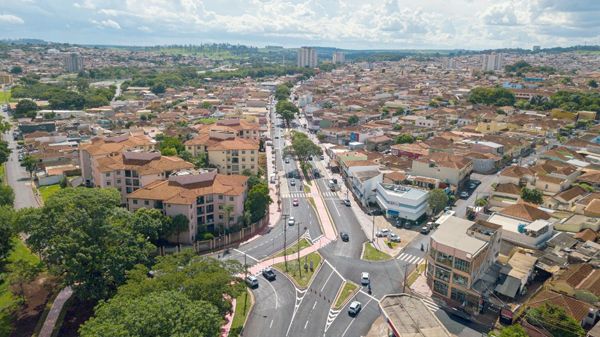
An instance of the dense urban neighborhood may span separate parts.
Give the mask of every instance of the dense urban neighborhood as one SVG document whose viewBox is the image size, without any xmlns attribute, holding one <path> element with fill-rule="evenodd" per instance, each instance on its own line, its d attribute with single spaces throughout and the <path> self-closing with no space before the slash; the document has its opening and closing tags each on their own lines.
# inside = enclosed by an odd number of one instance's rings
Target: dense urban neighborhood
<svg viewBox="0 0 600 337">
<path fill-rule="evenodd" d="M 336 337 L 431 336 L 600 336 L 600 72 L 600 50 L 595 47 L 413 53 L 365 53 L 315 47 L 292 49 L 275 46 L 257 48 L 225 44 L 137 48 L 98 47 L 30 41 L 21 43 L 0 41 L 0 133 L 0 181 L 0 336 L 332 336 Z"/>
</svg>

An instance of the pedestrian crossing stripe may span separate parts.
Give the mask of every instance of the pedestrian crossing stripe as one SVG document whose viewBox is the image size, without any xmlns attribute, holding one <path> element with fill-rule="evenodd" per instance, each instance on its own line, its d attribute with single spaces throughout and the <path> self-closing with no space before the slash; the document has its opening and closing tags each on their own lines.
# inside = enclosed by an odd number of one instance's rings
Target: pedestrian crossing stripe
<svg viewBox="0 0 600 337">
<path fill-rule="evenodd" d="M 440 309 L 440 306 L 433 301 L 433 300 L 425 298 L 422 298 L 422 300 L 426 306 L 430 311 L 435 312 Z"/>
<path fill-rule="evenodd" d="M 404 261 L 410 264 L 419 264 L 424 261 L 424 258 L 416 256 L 406 253 L 402 253 L 396 258 L 399 260 Z"/>
<path fill-rule="evenodd" d="M 323 195 L 325 197 L 338 197 L 337 193 L 335 192 L 324 192 Z"/>
<path fill-rule="evenodd" d="M 283 194 L 282 198 L 304 198 L 308 195 L 306 193 L 302 192 L 295 192 L 290 193 L 287 193 Z"/>
</svg>

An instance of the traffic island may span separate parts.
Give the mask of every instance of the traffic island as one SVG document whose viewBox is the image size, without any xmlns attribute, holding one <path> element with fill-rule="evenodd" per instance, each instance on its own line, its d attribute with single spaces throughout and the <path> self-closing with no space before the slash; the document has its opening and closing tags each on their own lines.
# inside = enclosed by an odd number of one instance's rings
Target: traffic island
<svg viewBox="0 0 600 337">
<path fill-rule="evenodd" d="M 336 298 L 335 303 L 333 308 L 336 310 L 339 310 L 345 306 L 345 305 L 349 300 L 358 290 L 358 285 L 350 281 L 345 281 L 343 285 L 340 289 L 341 289 L 338 293 Z"/>
<path fill-rule="evenodd" d="M 286 272 L 285 262 L 275 264 L 274 267 L 289 277 L 298 287 L 303 289 L 307 288 L 309 284 L 322 262 L 322 257 L 317 251 L 300 258 L 300 264 L 297 259 L 292 259 L 288 255 L 287 270 Z"/>
<path fill-rule="evenodd" d="M 234 337 L 240 336 L 242 332 L 249 315 L 254 304 L 254 299 L 252 295 L 248 289 L 245 289 L 243 293 L 236 297 L 234 314 L 233 319 L 231 324 L 229 336 Z"/>
<path fill-rule="evenodd" d="M 384 261 L 392 259 L 392 256 L 389 255 L 375 248 L 372 243 L 368 242 L 366 242 L 363 246 L 363 250 L 362 252 L 361 259 L 369 261 Z"/>
<path fill-rule="evenodd" d="M 298 250 L 302 250 L 306 248 L 311 246 L 312 244 L 308 239 L 304 238 L 297 242 L 285 250 L 286 251 L 283 250 L 275 255 L 275 257 L 283 256 L 287 255 L 289 256 L 298 252 Z"/>
</svg>

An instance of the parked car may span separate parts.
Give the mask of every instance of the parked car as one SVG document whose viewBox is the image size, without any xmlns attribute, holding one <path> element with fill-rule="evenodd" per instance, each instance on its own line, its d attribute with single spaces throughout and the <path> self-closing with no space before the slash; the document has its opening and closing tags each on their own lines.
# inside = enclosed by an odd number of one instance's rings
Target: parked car
<svg viewBox="0 0 600 337">
<path fill-rule="evenodd" d="M 345 206 L 350 207 L 351 205 L 351 203 L 349 199 L 344 199 L 343 202 Z"/>
<path fill-rule="evenodd" d="M 299 205 L 299 201 L 296 197 L 295 199 L 293 199 L 292 204 L 293 206 L 297 206 Z"/>
<path fill-rule="evenodd" d="M 263 268 L 262 274 L 267 280 L 272 281 L 276 279 L 276 275 L 273 270 L 269 267 L 268 267 L 264 269 Z"/>
<path fill-rule="evenodd" d="M 369 273 L 367 272 L 362 272 L 361 275 L 361 284 L 364 285 L 368 285 L 370 282 Z"/>
<path fill-rule="evenodd" d="M 290 184 L 291 186 L 295 186 L 296 184 L 295 179 L 291 178 L 293 179 L 290 179 Z"/>
<path fill-rule="evenodd" d="M 320 160 L 324 160 L 325 159 L 324 155 L 320 155 L 319 159 L 320 157 Z"/>
<path fill-rule="evenodd" d="M 399 242 L 401 241 L 400 237 L 396 234 L 395 233 L 391 233 L 388 238 L 392 242 Z"/>
<path fill-rule="evenodd" d="M 432 228 L 428 225 L 424 225 L 426 226 L 422 226 L 420 231 L 421 233 L 427 235 L 425 234 L 429 234 L 429 233 L 431 229 Z"/>
<path fill-rule="evenodd" d="M 348 233 L 342 232 L 340 234 L 340 239 L 341 237 L 342 241 L 347 242 L 349 241 L 349 237 Z"/>
<path fill-rule="evenodd" d="M 376 236 L 379 237 L 386 237 L 390 234 L 390 230 L 386 228 L 383 228 L 376 232 Z"/>
<path fill-rule="evenodd" d="M 295 225 L 295 218 L 293 217 L 289 217 L 288 221 L 288 225 L 292 226 Z"/>
<path fill-rule="evenodd" d="M 348 313 L 349 315 L 354 317 L 355 316 L 359 313 L 362 307 L 361 303 L 358 301 L 352 301 L 348 308 Z"/>
<path fill-rule="evenodd" d="M 250 287 L 253 288 L 259 287 L 258 286 L 258 279 L 253 275 L 248 275 L 245 279 L 246 284 Z"/>
</svg>

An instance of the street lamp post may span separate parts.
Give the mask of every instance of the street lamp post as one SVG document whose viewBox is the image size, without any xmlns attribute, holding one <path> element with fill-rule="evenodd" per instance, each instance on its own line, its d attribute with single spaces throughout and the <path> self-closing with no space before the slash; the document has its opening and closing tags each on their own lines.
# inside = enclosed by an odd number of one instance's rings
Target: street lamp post
<svg viewBox="0 0 600 337">
<path fill-rule="evenodd" d="M 287 273 L 287 260 L 286 243 L 287 221 L 288 216 L 287 214 L 283 214 L 284 222 L 283 224 L 284 228 L 284 251 L 283 249 L 284 257 L 284 263 L 286 271 Z"/>
</svg>

